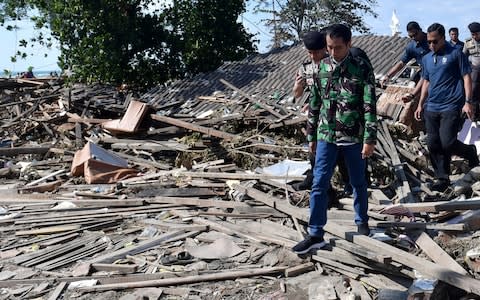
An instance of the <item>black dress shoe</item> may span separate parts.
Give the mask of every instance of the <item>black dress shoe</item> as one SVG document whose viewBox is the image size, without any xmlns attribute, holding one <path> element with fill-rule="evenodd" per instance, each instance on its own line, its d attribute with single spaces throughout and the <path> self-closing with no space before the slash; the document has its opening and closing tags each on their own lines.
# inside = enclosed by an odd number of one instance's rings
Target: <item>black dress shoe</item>
<svg viewBox="0 0 480 300">
<path fill-rule="evenodd" d="M 472 168 L 473 168 L 479 165 L 479 158 L 477 154 L 477 150 L 475 145 L 468 145 L 471 150 L 471 152 L 469 156 L 469 167 Z"/>
</svg>

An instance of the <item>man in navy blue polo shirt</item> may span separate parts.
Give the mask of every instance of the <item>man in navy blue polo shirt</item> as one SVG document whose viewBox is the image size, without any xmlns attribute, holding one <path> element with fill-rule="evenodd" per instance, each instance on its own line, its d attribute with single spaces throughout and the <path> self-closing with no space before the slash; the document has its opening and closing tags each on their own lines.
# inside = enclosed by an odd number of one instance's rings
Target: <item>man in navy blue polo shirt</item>
<svg viewBox="0 0 480 300">
<path fill-rule="evenodd" d="M 400 61 L 398 62 L 386 73 L 381 82 L 382 86 L 384 85 L 413 58 L 415 59 L 417 64 L 422 68 L 422 57 L 430 51 L 429 46 L 427 42 L 427 34 L 423 32 L 419 24 L 414 21 L 412 21 L 407 24 L 406 30 L 407 28 L 408 35 L 411 40 L 407 45 L 404 53 Z M 403 97 L 403 101 L 407 102 L 411 101 L 416 95 L 420 93 L 422 82 L 421 77 L 416 85 L 415 90 L 411 93 L 409 93 Z"/>
<path fill-rule="evenodd" d="M 420 99 L 415 114 L 415 119 L 420 120 L 423 113 L 427 134 L 427 143 L 436 181 L 431 185 L 432 190 L 443 192 L 450 184 L 449 180 L 451 155 L 455 154 L 468 159 L 470 168 L 479 165 L 479 160 L 474 145 L 465 145 L 457 139 L 458 130 L 462 120 L 462 111 L 471 119 L 474 117 L 474 109 L 472 103 L 472 93 L 471 68 L 466 57 L 461 50 L 450 45 L 445 39 L 445 29 L 442 24 L 434 23 L 427 29 L 427 39 L 431 52 L 424 56 L 422 60 L 422 74 L 423 84 Z"/>
</svg>

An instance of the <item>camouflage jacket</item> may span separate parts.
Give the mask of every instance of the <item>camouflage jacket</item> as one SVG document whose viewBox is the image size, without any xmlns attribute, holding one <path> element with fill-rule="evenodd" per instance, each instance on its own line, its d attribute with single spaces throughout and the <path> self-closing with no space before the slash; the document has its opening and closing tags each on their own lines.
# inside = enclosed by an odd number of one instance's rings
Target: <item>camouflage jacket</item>
<svg viewBox="0 0 480 300">
<path fill-rule="evenodd" d="M 341 64 L 335 66 L 329 57 L 322 60 L 319 66 L 319 71 L 315 79 L 315 83 L 312 87 L 309 108 L 307 126 L 307 138 L 310 142 L 319 140 L 339 144 L 360 143 L 375 144 L 377 127 L 375 85 L 373 69 L 364 59 L 349 54 Z"/>
<path fill-rule="evenodd" d="M 312 61 L 308 61 L 303 63 L 298 72 L 302 75 L 302 77 L 305 81 L 305 90 L 309 92 L 310 88 L 314 85 L 314 77 L 317 72 L 318 74 L 318 65 L 316 64 Z"/>
</svg>

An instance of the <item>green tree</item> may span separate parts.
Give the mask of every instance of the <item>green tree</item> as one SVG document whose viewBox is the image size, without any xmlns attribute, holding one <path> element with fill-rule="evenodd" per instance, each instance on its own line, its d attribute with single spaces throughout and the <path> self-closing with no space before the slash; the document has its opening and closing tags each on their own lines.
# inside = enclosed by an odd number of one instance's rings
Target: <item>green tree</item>
<svg viewBox="0 0 480 300">
<path fill-rule="evenodd" d="M 272 46 L 280 46 L 293 41 L 297 41 L 301 39 L 303 34 L 310 30 L 317 30 L 334 23 L 342 23 L 351 27 L 353 31 L 357 31 L 361 33 L 369 33 L 370 29 L 362 19 L 366 15 L 378 16 L 373 7 L 377 5 L 377 0 L 260 0 L 254 10 L 258 13 L 266 13 L 268 17 L 263 21 L 273 35 Z"/>
<path fill-rule="evenodd" d="M 201 0 L 190 1 L 184 0 L 174 1 L 173 7 L 158 6 L 159 1 L 149 0 L 72 0 L 68 1 L 52 0 L 0 0 L 0 21 L 3 26 L 9 20 L 19 20 L 28 18 L 33 21 L 37 29 L 47 28 L 60 45 L 61 54 L 59 58 L 59 64 L 62 69 L 73 71 L 72 79 L 76 81 L 110 83 L 114 84 L 127 83 L 146 89 L 154 84 L 200 72 L 213 70 L 227 60 L 241 59 L 254 50 L 250 37 L 236 21 L 245 8 L 243 1 L 234 0 L 229 2 Z M 46 37 L 43 30 L 29 40 L 21 42 L 20 46 L 26 47 L 34 42 L 51 47 L 51 37 Z M 158 9 L 152 12 L 152 5 L 157 5 Z M 222 43 L 227 43 L 228 47 L 221 48 Z M 16 56 L 26 56 L 19 52 Z M 7 25 L 7 29 L 15 29 Z M 230 40 L 222 41 L 231 36 Z"/>
<path fill-rule="evenodd" d="M 167 16 L 168 24 L 173 28 L 172 32 L 178 37 L 179 42 L 177 46 L 179 51 L 182 55 L 184 66 L 186 70 L 189 74 L 193 74 L 210 71 L 217 68 L 225 61 L 233 61 L 242 59 L 256 50 L 252 43 L 253 35 L 247 33 L 244 27 L 238 20 L 239 15 L 245 11 L 245 5 L 244 0 L 173 0 L 174 5 L 164 14 Z"/>
</svg>

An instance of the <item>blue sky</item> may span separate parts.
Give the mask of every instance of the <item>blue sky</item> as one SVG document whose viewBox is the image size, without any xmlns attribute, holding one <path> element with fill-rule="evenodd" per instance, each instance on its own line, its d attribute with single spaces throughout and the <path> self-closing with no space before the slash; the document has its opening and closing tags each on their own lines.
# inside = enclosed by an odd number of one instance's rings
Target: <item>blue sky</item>
<svg viewBox="0 0 480 300">
<path fill-rule="evenodd" d="M 417 21 L 425 32 L 430 24 L 437 22 L 444 25 L 447 31 L 451 27 L 459 27 L 459 39 L 464 40 L 470 37 L 470 33 L 467 28 L 468 24 L 475 21 L 480 22 L 480 1 L 476 0 L 467 1 L 465 0 L 451 0 L 447 1 L 429 0 L 405 0 L 401 1 L 397 0 L 377 0 L 378 4 L 374 9 L 378 14 L 378 18 L 367 17 L 365 21 L 371 29 L 373 34 L 382 35 L 391 35 L 390 26 L 393 10 L 395 10 L 400 23 L 400 31 L 402 36 L 406 36 L 406 24 L 411 21 Z M 269 45 L 271 37 L 261 32 L 268 33 L 268 29 L 258 25 L 258 19 L 262 18 L 249 13 L 244 16 L 250 22 L 244 22 L 251 33 L 260 33 L 257 37 L 260 41 L 259 48 L 260 52 L 265 52 Z"/>
<path fill-rule="evenodd" d="M 476 0 L 456 0 L 443 1 L 433 0 L 405 0 L 401 1 L 397 0 L 378 0 L 378 5 L 375 9 L 380 16 L 376 19 L 369 17 L 366 20 L 367 24 L 372 28 L 372 33 L 380 35 L 390 35 L 390 24 L 393 10 L 395 9 L 400 23 L 401 36 L 406 36 L 405 26 L 409 21 L 416 20 L 425 32 L 429 25 L 435 22 L 442 23 L 445 27 L 447 31 L 449 27 L 458 27 L 460 31 L 460 39 L 463 40 L 471 36 L 466 25 L 474 21 L 480 22 L 480 1 Z M 32 26 L 24 21 L 16 24 L 21 28 L 15 32 L 7 32 L 4 27 L 0 27 L 0 39 L 2 42 L 0 49 L 0 72 L 6 69 L 16 72 L 21 72 L 26 70 L 29 66 L 33 66 L 35 71 L 57 70 L 56 59 L 59 54 L 57 49 L 50 50 L 40 47 L 36 47 L 30 50 L 29 55 L 26 60 L 20 60 L 14 64 L 10 62 L 10 57 L 15 53 L 17 41 L 21 39 L 30 37 L 32 33 Z M 268 34 L 268 29 L 264 28 L 260 23 L 261 16 L 247 12 L 244 16 L 243 21 L 248 30 L 252 33 L 258 33 L 257 39 L 261 40 L 258 46 L 260 52 L 265 52 L 268 48 L 271 38 Z M 45 53 L 49 54 L 45 59 L 44 55 Z"/>
</svg>

